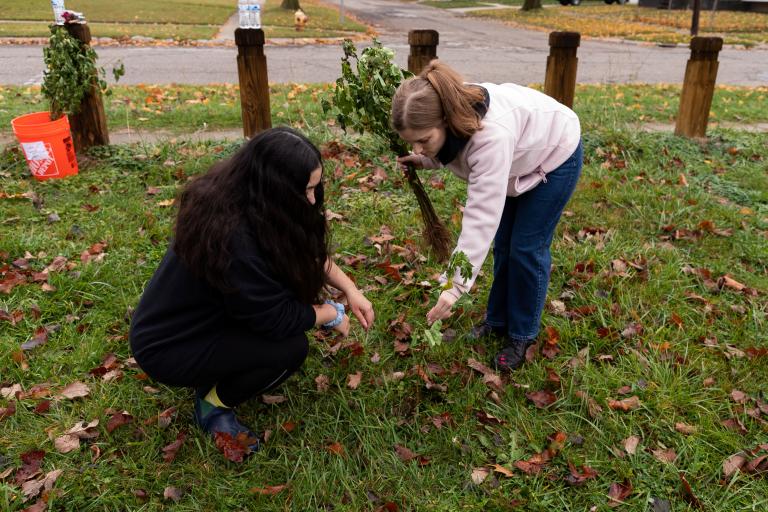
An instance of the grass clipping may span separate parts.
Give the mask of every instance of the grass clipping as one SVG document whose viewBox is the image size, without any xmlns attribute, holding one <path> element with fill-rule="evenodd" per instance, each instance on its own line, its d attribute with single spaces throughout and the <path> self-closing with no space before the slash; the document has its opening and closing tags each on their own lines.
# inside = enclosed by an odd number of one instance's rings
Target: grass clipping
<svg viewBox="0 0 768 512">
<path fill-rule="evenodd" d="M 351 40 L 345 40 L 343 45 L 342 76 L 337 80 L 332 102 L 322 101 L 325 113 L 333 113 L 344 130 L 350 128 L 361 133 L 367 133 L 380 139 L 394 152 L 400 156 L 408 154 L 408 148 L 404 141 L 392 130 L 389 120 L 392 97 L 403 79 L 412 76 L 409 72 L 403 70 L 393 62 L 394 53 L 391 49 L 383 47 L 375 38 L 372 46 L 363 50 L 358 58 L 356 48 Z M 450 233 L 445 225 L 437 215 L 429 198 L 413 167 L 409 165 L 405 174 L 408 182 L 418 202 L 424 223 L 423 236 L 439 261 L 446 261 L 451 254 L 452 240 Z"/>
</svg>

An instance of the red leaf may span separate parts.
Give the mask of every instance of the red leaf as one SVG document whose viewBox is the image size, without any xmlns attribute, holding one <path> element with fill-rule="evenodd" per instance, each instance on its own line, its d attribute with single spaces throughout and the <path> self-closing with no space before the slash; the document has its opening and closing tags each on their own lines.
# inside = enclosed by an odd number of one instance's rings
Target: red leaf
<svg viewBox="0 0 768 512">
<path fill-rule="evenodd" d="M 721 424 L 728 429 L 736 432 L 741 435 L 747 435 L 748 431 L 742 422 L 737 418 L 733 417 L 722 421 Z"/>
<path fill-rule="evenodd" d="M 679 473 L 680 478 L 683 486 L 683 496 L 684 500 L 695 508 L 702 509 L 703 505 L 699 499 L 695 496 L 689 483 L 683 473 Z"/>
<path fill-rule="evenodd" d="M 344 456 L 345 452 L 344 446 L 340 443 L 338 442 L 334 442 L 326 446 L 326 450 L 332 453 L 340 456 Z"/>
<path fill-rule="evenodd" d="M 44 414 L 48 412 L 50 408 L 51 401 L 49 400 L 43 400 L 38 403 L 34 409 L 34 413 L 39 414 Z M 2 416 L 0 412 L 0 420 Z"/>
<path fill-rule="evenodd" d="M 17 472 L 14 479 L 15 483 L 18 485 L 35 476 L 39 471 L 46 452 L 43 450 L 33 450 L 22 454 L 21 453 L 22 467 Z"/>
<path fill-rule="evenodd" d="M 112 432 L 117 428 L 121 426 L 132 422 L 133 418 L 127 411 L 121 411 L 123 412 L 118 412 L 112 415 L 108 421 L 106 428 L 108 433 Z"/>
<path fill-rule="evenodd" d="M 286 483 L 281 485 L 272 486 L 268 486 L 261 488 L 251 488 L 249 491 L 250 493 L 264 495 L 275 495 L 279 493 L 288 487 Z"/>
<path fill-rule="evenodd" d="M 612 508 L 621 505 L 628 496 L 632 493 L 633 489 L 631 482 L 626 480 L 622 483 L 612 483 L 608 493 L 609 500 L 608 505 Z"/>
<path fill-rule="evenodd" d="M 36 347 L 46 343 L 48 339 L 48 330 L 44 326 L 36 329 L 33 337 L 21 345 L 21 350 L 30 350 Z"/>
<path fill-rule="evenodd" d="M 163 454 L 163 460 L 168 463 L 172 462 L 175 458 L 179 449 L 180 449 L 186 437 L 186 432 L 182 431 L 177 435 L 176 440 L 170 444 L 162 448 Z"/>
<path fill-rule="evenodd" d="M 504 423 L 504 421 L 483 411 L 477 411 L 476 416 L 479 421 L 484 424 L 493 425 L 499 425 Z"/>
<path fill-rule="evenodd" d="M 221 432 L 215 432 L 214 437 L 216 446 L 223 454 L 227 459 L 233 462 L 242 462 L 244 457 L 251 452 L 250 445 L 256 444 L 257 440 L 249 437 L 245 432 L 240 432 L 234 439 L 230 434 Z"/>
<path fill-rule="evenodd" d="M 570 473 L 566 478 L 566 482 L 570 485 L 577 486 L 581 485 L 589 479 L 596 478 L 598 474 L 595 470 L 588 466 L 584 465 L 582 466 L 581 471 L 578 471 L 576 467 L 570 462 L 568 462 L 569 469 Z"/>
<path fill-rule="evenodd" d="M 8 407 L 2 408 L 0 408 L 0 422 L 4 419 L 14 415 L 16 411 L 16 403 L 12 400 L 8 405 Z"/>
<path fill-rule="evenodd" d="M 412 451 L 406 447 L 398 444 L 394 446 L 396 452 L 399 457 L 403 462 L 407 462 L 417 457 L 417 454 Z"/>
<path fill-rule="evenodd" d="M 557 401 L 557 397 L 553 392 L 545 390 L 540 390 L 526 393 L 526 397 L 538 408 L 545 408 Z"/>
</svg>

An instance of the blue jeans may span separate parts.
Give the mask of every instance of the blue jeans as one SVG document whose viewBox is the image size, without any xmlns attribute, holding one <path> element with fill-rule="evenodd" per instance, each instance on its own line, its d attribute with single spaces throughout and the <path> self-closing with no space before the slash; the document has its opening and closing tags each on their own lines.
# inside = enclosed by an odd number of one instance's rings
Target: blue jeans
<svg viewBox="0 0 768 512">
<path fill-rule="evenodd" d="M 513 340 L 532 340 L 538 334 L 550 276 L 551 257 L 550 248 L 556 227 L 565 206 L 574 190 L 582 168 L 582 146 L 580 142 L 578 147 L 567 161 L 546 175 L 546 182 L 542 182 L 533 189 L 517 197 L 507 197 L 500 224 L 494 240 L 493 257 L 493 282 L 489 296 L 486 321 L 490 326 L 503 331 Z"/>
</svg>

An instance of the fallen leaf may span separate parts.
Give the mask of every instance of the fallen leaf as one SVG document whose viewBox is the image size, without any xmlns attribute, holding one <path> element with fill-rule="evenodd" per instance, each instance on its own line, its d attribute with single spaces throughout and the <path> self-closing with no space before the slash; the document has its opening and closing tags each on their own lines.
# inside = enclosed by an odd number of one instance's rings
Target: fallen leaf
<svg viewBox="0 0 768 512">
<path fill-rule="evenodd" d="M 735 402 L 741 404 L 745 404 L 747 401 L 747 395 L 743 392 L 739 390 L 734 389 L 731 393 L 731 399 Z"/>
<path fill-rule="evenodd" d="M 4 420 L 4 419 L 14 415 L 16 411 L 16 403 L 14 402 L 10 402 L 7 407 L 3 408 L 0 408 L 0 421 Z"/>
<path fill-rule="evenodd" d="M 21 345 L 21 349 L 27 351 L 46 343 L 48 339 L 48 330 L 44 327 L 40 327 L 35 330 L 34 335 L 27 341 Z"/>
<path fill-rule="evenodd" d="M 696 432 L 696 428 L 695 426 L 680 422 L 679 422 L 675 424 L 675 429 L 679 432 L 686 435 L 690 435 L 695 433 Z"/>
<path fill-rule="evenodd" d="M 726 420 L 721 421 L 721 424 L 728 429 L 736 432 L 741 435 L 747 435 L 748 431 L 742 422 L 737 418 L 733 417 Z"/>
<path fill-rule="evenodd" d="M 571 462 L 568 462 L 569 470 L 570 474 L 566 478 L 567 483 L 573 486 L 578 486 L 583 484 L 589 479 L 596 478 L 599 473 L 589 466 L 583 465 L 580 472 Z"/>
<path fill-rule="evenodd" d="M 492 466 L 494 471 L 503 475 L 510 478 L 514 476 L 514 475 L 513 471 L 505 467 L 498 464 L 493 464 Z"/>
<path fill-rule="evenodd" d="M 557 401 L 557 397 L 553 392 L 545 390 L 538 391 L 526 392 L 526 397 L 538 408 L 545 408 Z"/>
<path fill-rule="evenodd" d="M 259 443 L 256 439 L 249 437 L 245 432 L 241 432 L 235 437 L 223 432 L 215 432 L 214 437 L 215 445 L 229 461 L 241 463 L 244 457 L 252 452 L 250 446 Z"/>
<path fill-rule="evenodd" d="M 683 485 L 683 496 L 684 500 L 695 508 L 702 509 L 703 505 L 699 499 L 695 495 L 689 483 L 684 474 L 680 471 L 679 476 L 681 481 Z"/>
<path fill-rule="evenodd" d="M 624 448 L 627 453 L 631 455 L 634 455 L 640 442 L 640 437 L 633 435 L 624 440 Z"/>
<path fill-rule="evenodd" d="M 607 401 L 608 407 L 614 410 L 626 411 L 630 411 L 639 408 L 641 404 L 639 399 L 636 395 L 628 398 L 620 400 L 616 400 L 608 399 Z"/>
<path fill-rule="evenodd" d="M 90 393 L 88 386 L 81 382 L 77 381 L 68 385 L 63 389 L 61 391 L 58 396 L 59 397 L 70 399 L 80 398 L 88 396 Z"/>
<path fill-rule="evenodd" d="M 608 503 L 609 507 L 613 508 L 621 505 L 628 496 L 632 493 L 633 489 L 631 482 L 626 480 L 622 483 L 612 483 L 609 489 L 608 495 L 609 499 Z"/>
<path fill-rule="evenodd" d="M 22 467 L 16 472 L 14 479 L 15 483 L 18 485 L 34 477 L 38 474 L 44 457 L 46 452 L 43 450 L 33 450 L 21 454 Z"/>
<path fill-rule="evenodd" d="M 334 442 L 326 446 L 326 450 L 330 452 L 339 456 L 344 456 L 345 452 L 344 446 L 340 443 L 338 442 Z"/>
<path fill-rule="evenodd" d="M 412 451 L 406 447 L 398 444 L 394 446 L 396 452 L 399 457 L 403 462 L 407 462 L 417 457 L 417 454 Z"/>
<path fill-rule="evenodd" d="M 126 410 L 121 412 L 117 412 L 112 415 L 107 422 L 106 429 L 109 434 L 119 427 L 132 422 L 134 418 Z"/>
<path fill-rule="evenodd" d="M 50 400 L 41 400 L 35 407 L 32 411 L 36 414 L 45 414 L 50 410 L 50 406 L 51 402 Z"/>
<path fill-rule="evenodd" d="M 677 457 L 676 452 L 672 449 L 661 449 L 657 450 L 652 450 L 654 457 L 661 462 L 667 463 L 671 463 L 675 461 Z"/>
<path fill-rule="evenodd" d="M 163 460 L 168 463 L 172 462 L 175 458 L 179 450 L 183 444 L 186 438 L 186 431 L 181 431 L 177 436 L 176 440 L 170 444 L 162 448 L 163 456 Z"/>
<path fill-rule="evenodd" d="M 77 435 L 71 434 L 65 434 L 58 437 L 54 440 L 54 446 L 57 451 L 62 454 L 70 452 L 79 448 L 80 444 L 80 439 Z"/>
<path fill-rule="evenodd" d="M 183 492 L 177 488 L 172 486 L 169 486 L 164 489 L 163 495 L 164 499 L 168 500 L 172 500 L 175 502 L 179 502 L 183 495 Z"/>
<path fill-rule="evenodd" d="M 361 382 L 362 376 L 362 372 L 359 371 L 354 374 L 348 374 L 348 380 L 347 385 L 349 388 L 354 390 L 357 389 Z"/>
<path fill-rule="evenodd" d="M 321 374 L 316 377 L 315 381 L 317 388 L 317 392 L 322 393 L 327 392 L 329 388 L 330 384 L 329 377 Z"/>
<path fill-rule="evenodd" d="M 249 492 L 253 494 L 266 495 L 275 495 L 286 489 L 288 487 L 287 484 L 281 484 L 283 485 L 269 486 L 258 488 L 254 487 L 254 488 L 249 489 Z"/>
<path fill-rule="evenodd" d="M 490 470 L 484 467 L 480 467 L 478 468 L 473 468 L 471 475 L 471 479 L 474 484 L 478 485 L 482 484 L 485 479 L 490 475 Z"/>
<path fill-rule="evenodd" d="M 737 472 L 745 465 L 747 461 L 747 457 L 742 453 L 737 453 L 727 458 L 723 463 L 723 469 L 724 477 L 727 479 L 734 475 Z"/>
<path fill-rule="evenodd" d="M 20 384 L 14 384 L 7 387 L 0 388 L 0 396 L 8 400 L 17 398 L 18 395 L 24 391 Z"/>
</svg>

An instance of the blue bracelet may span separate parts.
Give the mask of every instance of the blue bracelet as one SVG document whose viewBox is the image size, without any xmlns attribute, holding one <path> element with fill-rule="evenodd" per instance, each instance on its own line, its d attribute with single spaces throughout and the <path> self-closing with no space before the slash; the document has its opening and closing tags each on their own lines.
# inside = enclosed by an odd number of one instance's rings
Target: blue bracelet
<svg viewBox="0 0 768 512">
<path fill-rule="evenodd" d="M 342 323 L 345 314 L 345 310 L 344 305 L 330 300 L 325 300 L 325 304 L 329 304 L 333 306 L 337 310 L 337 314 L 336 318 L 326 323 L 322 324 L 322 328 L 330 329 L 334 328 Z"/>
</svg>

